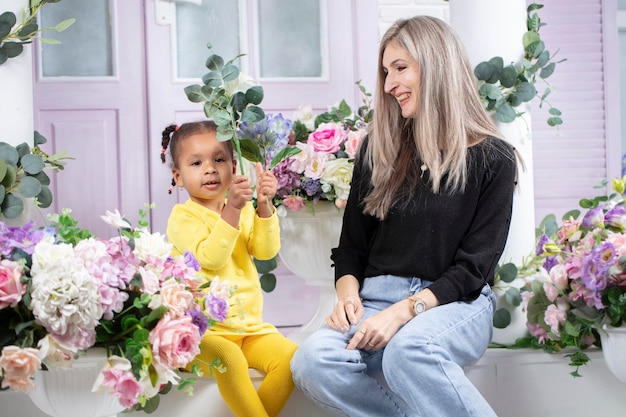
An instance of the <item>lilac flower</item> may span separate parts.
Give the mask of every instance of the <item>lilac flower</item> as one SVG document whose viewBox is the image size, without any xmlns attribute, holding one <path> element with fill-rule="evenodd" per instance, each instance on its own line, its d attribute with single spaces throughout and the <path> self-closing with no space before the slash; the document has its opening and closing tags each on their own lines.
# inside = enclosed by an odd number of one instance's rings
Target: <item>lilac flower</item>
<svg viewBox="0 0 626 417">
<path fill-rule="evenodd" d="M 556 256 L 551 256 L 547 258 L 546 257 L 545 263 L 544 261 L 543 267 L 547 272 L 551 272 L 550 271 L 554 266 L 559 264 L 559 262 Z"/>
<path fill-rule="evenodd" d="M 588 211 L 585 215 L 582 221 L 582 227 L 587 228 L 594 228 L 592 227 L 604 228 L 604 213 L 602 207 L 597 207 Z"/>
<path fill-rule="evenodd" d="M 612 226 L 617 228 L 621 230 L 624 230 L 626 226 L 626 208 L 623 204 L 619 204 L 605 213 L 604 218 L 604 223 L 608 226 Z"/>
<path fill-rule="evenodd" d="M 313 179 L 307 178 L 302 182 L 301 187 L 308 197 L 309 196 L 314 196 L 320 192 L 321 190 L 321 183 L 319 179 Z"/>
<path fill-rule="evenodd" d="M 280 162 L 272 171 L 276 178 L 278 183 L 277 186 L 277 194 L 280 198 L 284 198 L 288 195 L 292 193 L 292 191 L 300 186 L 300 175 L 289 168 L 293 160 L 287 159 Z"/>
<path fill-rule="evenodd" d="M 188 251 L 185 251 L 183 255 L 185 263 L 188 267 L 196 271 L 200 271 L 200 265 L 193 253 Z"/>
<path fill-rule="evenodd" d="M 226 317 L 228 310 L 228 301 L 210 292 L 207 296 L 205 300 L 205 306 L 207 313 L 211 319 L 218 321 L 224 321 Z"/>
<path fill-rule="evenodd" d="M 194 309 L 192 310 L 187 310 L 186 315 L 191 317 L 192 324 L 198 327 L 199 334 L 202 338 L 208 327 L 208 318 L 204 315 L 202 311 L 198 309 Z"/>
<path fill-rule="evenodd" d="M 581 277 L 582 281 L 587 288 L 593 291 L 600 291 L 607 287 L 608 282 L 607 271 L 614 264 L 616 257 L 615 247 L 610 242 L 604 242 L 603 244 L 593 247 L 589 254 L 584 257 L 581 270 Z"/>
<path fill-rule="evenodd" d="M 22 227 L 12 226 L 7 226 L 3 223 L 0 223 L 0 254 L 5 257 L 9 257 L 15 248 L 20 249 L 30 255 L 33 253 L 36 244 L 40 242 L 44 234 L 42 230 L 36 229 L 34 227 L 34 222 L 30 221 Z"/>
</svg>

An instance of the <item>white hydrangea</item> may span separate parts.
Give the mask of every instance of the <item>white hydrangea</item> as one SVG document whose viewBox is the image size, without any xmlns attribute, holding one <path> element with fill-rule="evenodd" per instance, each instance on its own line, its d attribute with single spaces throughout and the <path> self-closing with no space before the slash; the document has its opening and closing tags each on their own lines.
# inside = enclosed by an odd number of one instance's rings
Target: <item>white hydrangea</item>
<svg viewBox="0 0 626 417">
<path fill-rule="evenodd" d="M 151 262 L 155 260 L 155 258 L 164 261 L 170 256 L 173 248 L 173 245 L 167 242 L 165 236 L 159 233 L 149 233 L 141 233 L 140 236 L 135 238 L 135 247 L 134 254 L 140 259 L 145 262 Z"/>
</svg>

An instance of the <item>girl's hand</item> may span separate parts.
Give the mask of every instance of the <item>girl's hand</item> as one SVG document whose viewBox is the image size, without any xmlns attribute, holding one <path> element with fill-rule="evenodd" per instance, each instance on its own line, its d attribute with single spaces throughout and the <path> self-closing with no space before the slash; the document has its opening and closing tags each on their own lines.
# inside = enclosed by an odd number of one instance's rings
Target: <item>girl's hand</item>
<svg viewBox="0 0 626 417">
<path fill-rule="evenodd" d="M 256 171 L 257 179 L 257 195 L 258 205 L 266 204 L 266 201 L 271 201 L 276 194 L 277 190 L 277 180 L 273 173 L 269 170 L 265 170 L 260 162 L 257 162 L 255 167 Z"/>
<path fill-rule="evenodd" d="M 252 200 L 252 190 L 249 182 L 247 177 L 242 175 L 237 175 L 233 177 L 233 179 L 228 194 L 228 200 L 227 205 L 240 210 L 244 207 L 247 202 Z"/>
</svg>

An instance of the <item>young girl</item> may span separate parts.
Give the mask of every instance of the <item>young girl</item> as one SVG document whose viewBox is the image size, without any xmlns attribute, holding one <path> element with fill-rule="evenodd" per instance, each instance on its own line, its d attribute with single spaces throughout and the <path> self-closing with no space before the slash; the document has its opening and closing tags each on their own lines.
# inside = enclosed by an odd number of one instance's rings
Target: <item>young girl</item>
<svg viewBox="0 0 626 417">
<path fill-rule="evenodd" d="M 274 207 L 266 203 L 276 194 L 277 180 L 271 172 L 263 170 L 261 164 L 256 165 L 258 206 L 256 212 L 251 202 L 253 192 L 246 176 L 236 175 L 236 162 L 231 141 L 219 142 L 216 137 L 216 126 L 211 120 L 167 127 L 162 134 L 162 163 L 168 146 L 172 164 L 173 184 L 186 189 L 190 198 L 183 204 L 178 204 L 173 207 L 167 226 L 167 237 L 174 246 L 174 253 L 183 253 L 187 250 L 193 252 L 202 267 L 202 273 L 211 278 L 216 276 L 236 287 L 227 319 L 206 332 L 201 343 L 201 352 L 196 360 L 205 375 L 214 375 L 222 397 L 235 415 L 241 417 L 278 416 L 294 388 L 289 363 L 297 345 L 279 333 L 275 327 L 262 319 L 263 301 L 258 275 L 252 257 L 263 260 L 275 257 L 280 248 L 278 219 Z M 266 376 L 257 392 L 249 376 L 248 367 L 265 372 Z M 217 358 L 226 369 L 223 373 L 212 371 L 210 365 Z"/>
</svg>

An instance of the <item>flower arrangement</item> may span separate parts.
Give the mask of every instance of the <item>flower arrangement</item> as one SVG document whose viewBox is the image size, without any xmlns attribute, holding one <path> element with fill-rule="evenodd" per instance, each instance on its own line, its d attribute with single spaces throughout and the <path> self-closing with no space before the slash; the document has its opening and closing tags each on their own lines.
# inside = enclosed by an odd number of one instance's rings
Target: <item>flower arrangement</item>
<svg viewBox="0 0 626 417">
<path fill-rule="evenodd" d="M 126 409 L 152 411 L 158 406 L 159 395 L 168 392 L 174 384 L 191 393 L 194 376 L 183 377 L 178 370 L 186 367 L 199 376 L 200 372 L 192 362 L 199 351 L 199 343 L 204 332 L 216 321 L 223 321 L 226 316 L 231 289 L 216 276 L 210 283 L 198 275 L 199 266 L 192 254 L 171 258 L 171 246 L 161 234 L 148 232 L 145 210 L 140 210 L 140 227 L 134 228 L 116 211 L 101 217 L 120 231 L 119 236 L 106 240 L 92 236 L 88 230 L 80 229 L 68 210 L 59 215 L 50 215 L 52 225 L 43 229 L 34 227 L 32 222 L 20 227 L 10 227 L 0 222 L 0 340 L 0 375 L 1 387 L 27 392 L 34 386 L 33 377 L 39 368 L 71 367 L 74 359 L 93 346 L 106 347 L 108 359 L 93 386 L 93 391 L 103 391 L 115 396 Z"/>
<path fill-rule="evenodd" d="M 531 337 L 518 339 L 516 346 L 540 348 L 550 353 L 565 351 L 575 369 L 571 374 L 579 377 L 578 368 L 590 361 L 584 350 L 593 345 L 600 345 L 599 332 L 603 331 L 602 326 L 620 327 L 626 319 L 626 208 L 624 198 L 626 177 L 612 180 L 613 194 L 580 200 L 580 207 L 587 210 L 581 219 L 581 210 L 573 210 L 565 214 L 561 226 L 557 225 L 554 216 L 549 216 L 542 222 L 536 250 L 525 262 L 526 267 L 533 266 L 536 272 L 522 295 L 523 301 L 522 305 L 527 317 L 527 324 Z"/>
</svg>

